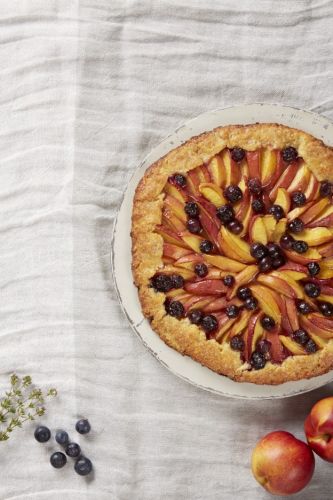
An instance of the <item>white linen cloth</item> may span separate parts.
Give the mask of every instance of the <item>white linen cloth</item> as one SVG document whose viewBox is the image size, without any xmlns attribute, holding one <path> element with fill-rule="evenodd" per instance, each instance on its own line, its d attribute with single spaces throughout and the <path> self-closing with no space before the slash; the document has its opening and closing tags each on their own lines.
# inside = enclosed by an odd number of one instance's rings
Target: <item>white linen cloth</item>
<svg viewBox="0 0 333 500">
<path fill-rule="evenodd" d="M 0 499 L 196 500 L 211 499 L 265 499 L 270 497 L 253 479 L 249 468 L 251 451 L 259 437 L 272 430 L 285 429 L 303 439 L 302 422 L 315 400 L 332 393 L 332 385 L 306 395 L 280 401 L 248 402 L 226 399 L 198 390 L 168 372 L 145 349 L 129 327 L 118 304 L 110 273 L 110 246 L 112 223 L 126 183 L 142 156 L 181 123 L 205 110 L 247 102 L 278 102 L 320 112 L 333 119 L 333 39 L 332 34 L 333 2 L 326 0 L 223 0 L 219 1 L 151 0 L 3 0 L 0 4 L 1 107 L 0 146 L 1 350 L 0 387 L 5 390 L 8 373 L 31 374 L 38 385 L 58 387 L 59 398 L 48 405 L 48 417 L 42 420 L 53 428 L 65 427 L 95 464 L 95 476 L 89 480 L 76 476 L 71 463 L 60 472 L 49 465 L 48 457 L 55 444 L 39 445 L 32 437 L 33 426 L 15 432 L 9 442 L 0 444 Z M 332 466 L 319 460 L 312 484 L 297 497 L 303 500 L 331 500 L 333 495 Z M 89 417 L 93 430 L 90 436 L 79 438 L 73 427 L 79 416 Z"/>
</svg>

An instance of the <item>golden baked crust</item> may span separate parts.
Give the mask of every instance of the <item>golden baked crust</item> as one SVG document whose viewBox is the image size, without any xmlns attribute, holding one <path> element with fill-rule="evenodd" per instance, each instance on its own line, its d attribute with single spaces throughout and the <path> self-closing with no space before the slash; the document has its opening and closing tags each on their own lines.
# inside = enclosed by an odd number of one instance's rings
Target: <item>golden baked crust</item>
<svg viewBox="0 0 333 500">
<path fill-rule="evenodd" d="M 333 340 L 329 340 L 324 348 L 311 355 L 289 356 L 281 365 L 268 362 L 262 370 L 247 370 L 248 366 L 240 360 L 239 353 L 232 350 L 227 342 L 221 344 L 214 340 L 206 340 L 206 336 L 202 330 L 189 322 L 186 318 L 179 320 L 166 314 L 164 306 L 165 295 L 156 291 L 150 287 L 150 281 L 158 269 L 162 268 L 163 238 L 153 230 L 161 223 L 164 194 L 163 190 L 169 176 L 177 172 L 183 174 L 207 162 L 225 148 L 239 147 L 251 152 L 264 147 L 283 150 L 287 145 L 296 148 L 308 167 L 319 181 L 326 179 L 333 181 L 333 150 L 321 141 L 299 130 L 276 124 L 256 124 L 252 125 L 220 127 L 192 138 L 181 146 L 171 151 L 148 168 L 136 190 L 134 201 L 132 219 L 132 269 L 144 315 L 151 321 L 152 327 L 167 344 L 184 355 L 188 355 L 205 366 L 237 381 L 261 384 L 279 384 L 287 381 L 313 377 L 329 371 L 333 366 Z"/>
</svg>

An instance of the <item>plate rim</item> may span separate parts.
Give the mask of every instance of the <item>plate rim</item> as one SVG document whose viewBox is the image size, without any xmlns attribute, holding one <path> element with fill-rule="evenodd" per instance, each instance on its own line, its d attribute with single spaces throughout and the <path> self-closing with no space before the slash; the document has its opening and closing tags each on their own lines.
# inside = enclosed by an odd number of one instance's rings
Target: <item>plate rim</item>
<svg viewBox="0 0 333 500">
<path fill-rule="evenodd" d="M 227 112 L 228 110 L 249 108 L 257 106 L 270 108 L 274 107 L 285 110 L 288 112 L 293 111 L 306 114 L 322 122 L 326 121 L 328 126 L 333 124 L 329 118 L 324 115 L 315 112 L 292 106 L 276 103 L 272 103 L 252 102 L 254 103 L 237 104 L 224 107 L 220 107 L 206 111 L 190 118 L 185 122 L 181 124 L 168 134 L 150 149 L 137 164 L 127 181 L 116 210 L 111 232 L 111 249 L 110 254 L 111 270 L 111 274 L 118 301 L 125 316 L 131 328 L 141 341 L 146 349 L 170 372 L 181 379 L 199 389 L 218 395 L 235 399 L 250 400 L 263 400 L 282 399 L 304 394 L 317 389 L 333 381 L 333 370 L 326 373 L 310 379 L 302 379 L 298 381 L 289 381 L 282 384 L 275 385 L 232 382 L 241 386 L 248 385 L 254 389 L 262 387 L 271 388 L 280 388 L 284 387 L 288 384 L 303 383 L 310 381 L 317 382 L 313 387 L 293 389 L 284 394 L 268 395 L 259 395 L 251 394 L 249 395 L 235 394 L 201 384 L 179 372 L 165 361 L 143 337 L 138 328 L 125 307 L 121 293 L 118 285 L 116 268 L 115 267 L 115 244 L 117 236 L 117 225 L 119 217 L 127 192 L 131 186 L 133 179 L 144 166 L 148 159 L 172 137 L 183 129 L 187 129 L 192 123 L 210 116 L 216 113 Z M 161 347 L 165 348 L 174 352 L 183 358 L 189 359 L 197 365 L 210 371 L 207 367 L 204 367 L 199 363 L 167 346 L 154 330 L 148 325 L 151 332 L 161 343 Z M 168 152 L 184 143 L 178 139 L 178 143 L 171 146 Z M 231 380 L 223 375 L 212 372 L 222 380 Z M 266 122 L 260 121 L 260 123 L 279 123 L 268 119 Z M 331 374 L 330 379 L 323 381 L 318 379 L 325 377 L 327 378 Z M 132 286 L 137 294 L 136 286 L 131 282 L 130 286 Z M 244 121 L 243 125 L 254 122 Z M 139 181 L 148 167 L 146 166 Z M 145 320 L 144 316 L 140 324 Z"/>
</svg>

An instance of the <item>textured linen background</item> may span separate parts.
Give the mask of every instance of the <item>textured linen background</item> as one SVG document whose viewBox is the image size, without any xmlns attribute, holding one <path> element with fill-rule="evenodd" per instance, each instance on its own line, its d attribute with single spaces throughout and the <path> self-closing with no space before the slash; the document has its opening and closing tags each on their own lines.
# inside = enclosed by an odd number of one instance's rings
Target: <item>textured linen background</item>
<svg viewBox="0 0 333 500">
<path fill-rule="evenodd" d="M 1 322 L 1 390 L 9 372 L 30 373 L 41 386 L 55 385 L 61 394 L 56 402 L 50 402 L 47 422 L 53 429 L 60 425 L 72 431 L 77 416 L 88 415 L 94 429 L 91 435 L 78 440 L 95 465 L 95 477 L 89 480 L 75 476 L 71 464 L 61 471 L 52 469 L 47 460 L 53 444 L 40 445 L 32 439 L 32 428 L 16 432 L 8 443 L 0 444 L 0 499 L 93 499 L 138 500 L 266 499 L 270 497 L 253 480 L 249 467 L 250 453 L 257 439 L 264 433 L 281 427 L 303 438 L 302 423 L 313 402 L 333 391 L 329 386 L 307 395 L 281 401 L 246 402 L 226 399 L 200 391 L 173 376 L 150 355 L 129 328 L 117 302 L 110 275 L 110 243 L 113 220 L 126 183 L 141 158 L 167 134 L 189 118 L 209 109 L 245 102 L 280 102 L 323 113 L 333 120 L 333 41 L 332 34 L 333 2 L 320 0 L 205 1 L 37 0 L 0 0 L 1 76 L 0 174 Z M 311 486 L 297 497 L 303 500 L 331 500 L 333 495 L 332 466 L 319 460 Z"/>
</svg>

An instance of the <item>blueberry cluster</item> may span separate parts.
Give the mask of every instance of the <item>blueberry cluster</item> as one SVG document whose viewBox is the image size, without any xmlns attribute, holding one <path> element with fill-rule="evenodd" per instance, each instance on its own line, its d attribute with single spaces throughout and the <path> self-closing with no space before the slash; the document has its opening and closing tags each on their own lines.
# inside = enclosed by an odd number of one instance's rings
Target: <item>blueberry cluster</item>
<svg viewBox="0 0 333 500">
<path fill-rule="evenodd" d="M 242 197 L 242 192 L 238 186 L 229 186 L 224 192 L 225 196 L 230 202 L 229 204 L 223 205 L 217 209 L 216 214 L 219 219 L 222 223 L 222 224 L 226 226 L 228 230 L 234 234 L 240 234 L 243 229 L 243 225 L 240 221 L 236 219 L 234 210 L 231 203 L 233 203 Z M 233 193 L 238 193 L 237 195 L 238 197 L 240 193 L 240 198 L 233 197 Z M 235 199 L 235 201 L 231 200 Z"/>
<path fill-rule="evenodd" d="M 200 325 L 206 334 L 207 338 L 210 338 L 211 334 L 215 333 L 218 327 L 218 323 L 217 319 L 214 315 L 210 314 L 205 315 L 199 309 L 194 309 L 189 312 L 188 318 L 192 324 Z"/>
<path fill-rule="evenodd" d="M 280 246 L 276 244 L 271 242 L 266 245 L 256 242 L 254 242 L 250 248 L 250 253 L 257 261 L 260 272 L 266 272 L 272 269 L 277 269 L 282 266 L 286 263 L 286 259 L 284 254 Z"/>
<path fill-rule="evenodd" d="M 65 453 L 58 451 L 54 452 L 50 457 L 50 463 L 55 468 L 61 468 L 65 466 L 67 462 L 67 458 L 66 455 L 72 458 L 76 459 L 74 469 L 76 473 L 82 476 L 88 475 L 92 470 L 92 463 L 89 458 L 86 457 L 81 454 L 81 447 L 76 442 L 70 442 L 68 433 L 63 430 L 56 430 L 55 441 L 64 448 Z M 50 440 L 51 436 L 51 432 L 49 428 L 45 426 L 40 426 L 35 429 L 34 436 L 39 443 L 44 443 Z M 89 433 L 91 428 L 88 420 L 84 419 L 80 419 L 75 426 L 77 432 L 83 435 Z"/>
<path fill-rule="evenodd" d="M 154 289 L 159 292 L 167 292 L 173 289 L 178 289 L 184 287 L 184 279 L 179 275 L 174 274 L 172 275 L 168 275 L 159 273 L 154 276 L 151 280 L 151 284 Z"/>
</svg>

